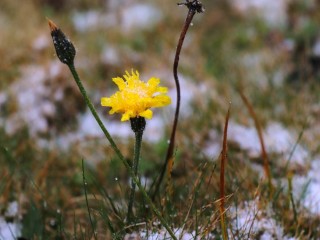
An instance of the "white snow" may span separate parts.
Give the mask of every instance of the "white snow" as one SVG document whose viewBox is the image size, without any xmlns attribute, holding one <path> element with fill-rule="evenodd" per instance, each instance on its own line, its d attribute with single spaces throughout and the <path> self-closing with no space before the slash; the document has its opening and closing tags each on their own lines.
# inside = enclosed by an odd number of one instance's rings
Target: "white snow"
<svg viewBox="0 0 320 240">
<path fill-rule="evenodd" d="M 287 129 L 279 123 L 272 122 L 268 124 L 263 134 L 266 149 L 267 153 L 271 153 L 282 154 L 285 160 L 284 164 L 288 160 L 298 138 L 298 136 L 295 131 Z M 254 126 L 249 127 L 238 124 L 233 121 L 229 122 L 228 136 L 228 140 L 237 143 L 240 147 L 240 148 L 247 151 L 250 157 L 259 157 L 261 154 L 261 147 L 257 131 Z M 309 153 L 301 144 L 298 144 L 295 149 L 291 157 L 290 164 L 296 164 L 301 165 L 305 164 L 306 160 L 308 159 Z"/>
<path fill-rule="evenodd" d="M 217 130 L 213 129 L 212 128 L 209 132 L 209 138 L 207 141 L 203 150 L 203 153 L 209 158 L 213 159 L 217 159 L 219 156 L 221 152 L 222 148 L 221 141 L 222 143 L 222 138 L 219 134 Z"/>
<path fill-rule="evenodd" d="M 22 225 L 19 223 L 7 223 L 3 217 L 0 217 L 0 239 L 7 240 L 16 240 L 17 237 L 21 235 Z"/>
<path fill-rule="evenodd" d="M 295 175 L 292 180 L 293 193 L 296 200 L 301 201 L 303 206 L 311 212 L 312 214 L 320 216 L 320 177 L 319 173 L 320 165 L 320 158 L 317 158 L 311 162 L 311 168 L 307 174 L 306 176 L 301 176 Z"/>
<path fill-rule="evenodd" d="M 104 49 L 101 56 L 101 59 L 103 63 L 113 65 L 117 65 L 121 62 L 120 57 L 120 55 L 118 49 L 114 46 L 107 45 Z"/>
<path fill-rule="evenodd" d="M 265 239 L 294 239 L 284 236 L 284 232 L 282 227 L 279 223 L 275 221 L 271 207 L 267 207 L 262 210 L 259 206 L 259 198 L 251 201 L 246 201 L 236 208 L 235 206 L 231 207 L 227 213 L 233 219 L 231 224 L 232 224 L 233 231 L 239 230 L 242 235 L 242 239 L 253 239 L 254 235 L 260 233 L 264 233 L 260 236 L 260 240 Z"/>
<path fill-rule="evenodd" d="M 89 136 L 102 137 L 105 135 L 103 133 L 90 111 L 85 112 L 87 113 L 81 115 L 79 119 L 79 127 L 78 132 L 85 136 Z M 130 121 L 122 122 L 119 120 L 115 120 L 111 121 L 104 118 L 102 118 L 104 124 L 111 136 L 115 137 L 119 137 L 125 139 L 132 138 L 134 135 L 130 125 Z M 164 119 L 159 116 L 155 116 L 146 122 L 146 128 L 143 137 L 145 141 L 156 142 L 160 140 L 163 136 L 164 132 Z"/>
<path fill-rule="evenodd" d="M 111 8 L 118 8 L 107 12 L 103 11 L 90 10 L 85 12 L 75 12 L 72 17 L 72 21 L 76 30 L 80 32 L 92 31 L 99 29 L 105 29 L 110 27 L 114 27 L 121 26 L 123 32 L 130 32 L 138 30 L 150 29 L 162 20 L 162 14 L 160 10 L 154 6 L 150 4 L 122 4 L 120 9 L 118 6 L 114 6 Z"/>
<path fill-rule="evenodd" d="M 18 213 L 18 209 L 19 207 L 17 202 L 16 201 L 9 203 L 4 215 L 7 217 L 11 217 L 16 219 L 12 222 L 7 222 L 4 217 L 0 217 L 0 239 L 9 240 L 15 240 L 16 238 L 17 237 L 21 235 L 22 225 L 17 221 Z"/>
<path fill-rule="evenodd" d="M 149 4 L 136 4 L 129 7 L 123 9 L 122 13 L 122 17 L 121 24 L 124 31 L 128 32 L 135 31 L 138 29 L 149 29 L 156 25 L 157 23 L 161 21 L 162 17 L 162 15 L 160 11 L 154 6 Z"/>
<path fill-rule="evenodd" d="M 29 128 L 30 133 L 33 137 L 37 132 L 44 132 L 48 131 L 48 127 L 47 122 L 43 117 L 50 115 L 55 114 L 55 107 L 51 102 L 43 100 L 49 95 L 49 89 L 45 86 L 45 82 L 47 78 L 47 73 L 45 69 L 41 67 L 33 65 L 30 65 L 23 69 L 23 73 L 21 79 L 12 84 L 8 91 L 3 93 L 9 96 L 14 96 L 14 100 L 18 102 L 17 103 L 18 111 L 12 115 L 8 116 L 8 118 L 5 122 L 5 129 L 8 134 L 14 134 L 18 130 L 26 123 Z"/>
<path fill-rule="evenodd" d="M 214 91 L 207 86 L 203 83 L 197 83 L 193 81 L 188 77 L 185 76 L 181 74 L 179 74 L 179 79 L 181 91 L 180 108 L 180 117 L 185 118 L 190 117 L 193 113 L 193 109 L 191 105 L 196 99 L 194 98 L 199 97 L 203 97 L 203 101 L 207 101 L 207 98 L 202 96 L 210 96 L 209 90 L 210 91 Z M 174 110 L 176 105 L 177 96 L 176 89 L 174 86 L 173 88 L 169 89 L 168 94 L 171 98 L 172 102 L 171 106 L 172 110 Z M 172 80 L 172 77 L 168 78 Z M 168 75 L 171 76 L 172 74 Z"/>
<path fill-rule="evenodd" d="M 80 32 L 83 32 L 96 30 L 100 28 L 104 28 L 103 29 L 117 25 L 117 19 L 115 14 L 111 13 L 106 14 L 108 13 L 99 12 L 95 10 L 90 10 L 86 12 L 75 12 L 72 18 L 73 23 L 76 30 Z"/>
<path fill-rule="evenodd" d="M 156 232 L 146 231 L 141 231 L 140 234 L 139 234 L 142 239 L 149 240 L 160 240 L 171 239 L 170 235 L 169 234 L 165 229 L 162 229 Z M 198 240 L 198 239 L 200 240 L 200 237 L 195 238 L 195 233 L 189 233 L 179 228 L 175 228 L 177 229 L 173 229 L 174 234 L 178 239 L 185 240 L 194 240 L 194 239 Z"/>
<path fill-rule="evenodd" d="M 13 217 L 17 215 L 18 213 L 18 211 L 19 207 L 18 202 L 14 201 L 9 203 L 5 213 L 5 216 L 9 217 Z"/>
<path fill-rule="evenodd" d="M 34 50 L 40 51 L 45 49 L 48 48 L 51 42 L 50 35 L 46 34 L 42 34 L 40 35 L 33 41 L 32 46 Z"/>
<path fill-rule="evenodd" d="M 268 24 L 275 27 L 280 26 L 284 26 L 286 22 L 287 16 L 287 7 L 289 0 L 279 0 L 275 1 L 263 0 L 232 0 L 233 6 L 238 10 L 244 14 L 246 16 L 250 17 L 254 15 L 260 17 Z"/>
</svg>

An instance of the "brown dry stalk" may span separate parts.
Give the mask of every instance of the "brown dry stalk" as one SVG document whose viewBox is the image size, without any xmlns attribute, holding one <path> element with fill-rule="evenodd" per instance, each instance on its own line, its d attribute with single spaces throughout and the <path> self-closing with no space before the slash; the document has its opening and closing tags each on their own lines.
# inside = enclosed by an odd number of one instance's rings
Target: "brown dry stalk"
<svg viewBox="0 0 320 240">
<path fill-rule="evenodd" d="M 227 235 L 225 219 L 225 209 L 224 205 L 225 201 L 225 167 L 227 159 L 227 136 L 228 126 L 230 111 L 230 106 L 229 106 L 225 121 L 224 131 L 223 138 L 223 143 L 221 155 L 220 160 L 221 158 L 220 178 L 220 210 L 221 222 L 221 226 L 223 237 L 224 240 L 228 239 Z"/>
<path fill-rule="evenodd" d="M 176 87 L 177 95 L 177 99 L 176 106 L 175 115 L 172 128 L 169 145 L 168 147 L 164 165 L 161 172 L 157 182 L 156 183 L 155 190 L 153 194 L 152 199 L 154 200 L 160 188 L 160 186 L 164 177 L 165 173 L 169 171 L 168 166 L 173 165 L 172 161 L 174 160 L 174 156 L 175 138 L 177 127 L 180 109 L 180 103 L 181 95 L 179 79 L 178 74 L 178 68 L 180 55 L 184 40 L 187 32 L 194 16 L 197 12 L 200 13 L 205 12 L 201 2 L 197 0 L 186 0 L 186 2 L 177 5 L 186 5 L 189 10 L 179 38 L 178 43 L 176 50 L 173 67 L 173 73 Z"/>
<path fill-rule="evenodd" d="M 167 171 L 167 178 L 165 191 L 164 206 L 165 206 L 167 202 L 170 202 L 170 200 L 173 194 L 172 177 L 172 173 L 174 162 L 174 157 L 171 158 L 173 159 L 168 162 Z"/>
<path fill-rule="evenodd" d="M 244 94 L 241 88 L 239 91 L 239 92 L 242 99 L 250 114 L 254 121 L 255 125 L 258 135 L 261 147 L 261 155 L 263 159 L 263 164 L 265 175 L 268 181 L 270 196 L 272 196 L 273 186 L 272 188 L 271 178 L 271 174 L 269 165 L 269 161 L 267 153 L 265 148 L 264 139 L 263 137 L 261 125 L 256 114 L 252 105 Z"/>
</svg>

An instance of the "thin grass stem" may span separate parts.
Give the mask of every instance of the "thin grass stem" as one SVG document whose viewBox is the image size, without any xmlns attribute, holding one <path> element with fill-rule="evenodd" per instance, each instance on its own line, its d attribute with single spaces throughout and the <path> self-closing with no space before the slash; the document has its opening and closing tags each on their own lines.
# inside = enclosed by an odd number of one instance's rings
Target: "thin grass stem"
<svg viewBox="0 0 320 240">
<path fill-rule="evenodd" d="M 270 164 L 265 146 L 264 140 L 262 132 L 262 128 L 259 121 L 257 116 L 252 105 L 241 89 L 240 88 L 239 92 L 242 99 L 250 114 L 254 121 L 255 125 L 258 135 L 261 147 L 261 155 L 263 159 L 264 172 L 268 182 L 268 185 L 270 197 L 271 199 L 273 194 L 273 189 L 271 175 L 269 164 Z"/>
<path fill-rule="evenodd" d="M 224 207 L 225 199 L 225 167 L 227 159 L 227 136 L 228 126 L 230 111 L 230 105 L 226 116 L 224 129 L 223 140 L 223 144 L 222 148 L 221 157 L 220 180 L 220 214 L 221 218 L 220 219 L 222 232 L 222 236 L 223 240 L 227 240 L 228 238 L 226 226 L 225 215 L 225 205 Z"/>
<path fill-rule="evenodd" d="M 143 131 L 139 131 L 135 132 L 135 144 L 134 151 L 133 168 L 135 176 L 138 177 L 138 167 L 139 163 L 140 155 L 142 140 Z M 132 222 L 133 214 L 133 208 L 135 193 L 136 188 L 136 184 L 132 178 L 131 183 L 131 191 L 129 201 L 127 216 L 127 220 L 129 224 L 130 223 Z"/>
<path fill-rule="evenodd" d="M 297 225 L 298 222 L 297 217 L 297 212 L 294 199 L 293 195 L 292 186 L 292 172 L 290 172 L 288 176 L 288 182 L 289 194 L 292 207 L 293 211 L 294 219 L 295 224 Z"/>
<path fill-rule="evenodd" d="M 82 169 L 83 181 L 83 185 L 85 196 L 86 204 L 88 213 L 91 226 L 93 233 L 94 239 L 97 240 L 97 235 L 92 218 L 90 209 L 87 195 L 87 182 L 85 177 L 84 162 L 82 158 Z"/>
</svg>

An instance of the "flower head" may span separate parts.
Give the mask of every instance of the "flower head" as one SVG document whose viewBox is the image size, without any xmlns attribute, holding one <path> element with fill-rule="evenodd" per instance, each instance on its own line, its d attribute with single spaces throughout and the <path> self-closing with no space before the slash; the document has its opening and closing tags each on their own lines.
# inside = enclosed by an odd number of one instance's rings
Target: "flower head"
<svg viewBox="0 0 320 240">
<path fill-rule="evenodd" d="M 139 72 L 132 70 L 131 74 L 127 71 L 123 78 L 119 77 L 113 78 L 113 80 L 117 86 L 118 86 L 119 90 L 109 98 L 101 98 L 101 106 L 111 107 L 110 114 L 119 113 L 123 113 L 121 121 L 128 121 L 130 118 L 143 117 L 151 120 L 153 112 L 149 108 L 156 107 L 160 107 L 165 106 L 171 103 L 170 97 L 166 95 L 167 91 L 167 87 L 159 87 L 160 80 L 154 77 L 150 78 L 147 83 L 144 82 L 139 79 Z"/>
</svg>

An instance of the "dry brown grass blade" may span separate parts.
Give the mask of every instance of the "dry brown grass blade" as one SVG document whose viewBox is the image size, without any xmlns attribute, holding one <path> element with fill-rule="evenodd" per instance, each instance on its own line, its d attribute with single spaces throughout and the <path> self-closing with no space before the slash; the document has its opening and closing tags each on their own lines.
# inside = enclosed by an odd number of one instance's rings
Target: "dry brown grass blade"
<svg viewBox="0 0 320 240">
<path fill-rule="evenodd" d="M 221 226 L 223 237 L 224 240 L 228 239 L 227 234 L 225 219 L 225 205 L 224 207 L 225 199 L 225 167 L 227 159 L 227 137 L 228 125 L 230 113 L 230 106 L 229 106 L 225 121 L 224 131 L 223 138 L 223 143 L 221 155 L 220 160 L 221 158 L 220 177 L 220 210 L 221 222 Z"/>
<path fill-rule="evenodd" d="M 188 204 L 189 207 L 182 226 L 181 229 L 181 233 L 179 237 L 179 239 L 182 239 L 182 236 L 184 231 L 192 209 L 197 196 L 197 192 L 199 189 L 204 176 L 206 167 L 207 167 L 207 163 L 204 163 L 200 170 L 198 170 L 197 178 L 194 184 L 193 185 L 192 189 L 189 194 L 188 199 L 189 203 Z M 190 224 L 191 226 L 191 223 Z"/>
<path fill-rule="evenodd" d="M 166 191 L 166 195 L 165 193 L 166 199 L 170 199 L 173 193 L 172 183 L 171 179 L 172 181 L 172 172 L 174 164 L 174 156 L 173 156 L 169 159 L 167 167 L 167 176 Z"/>
<path fill-rule="evenodd" d="M 269 165 L 269 161 L 267 153 L 265 148 L 264 139 L 263 137 L 261 125 L 256 114 L 252 105 L 248 99 L 244 94 L 242 89 L 240 89 L 239 92 L 242 99 L 249 112 L 254 121 L 255 125 L 258 135 L 261 147 L 261 155 L 263 159 L 263 166 L 266 178 L 267 177 L 270 196 L 271 197 L 273 193 L 273 189 L 271 179 L 271 174 Z"/>
</svg>

